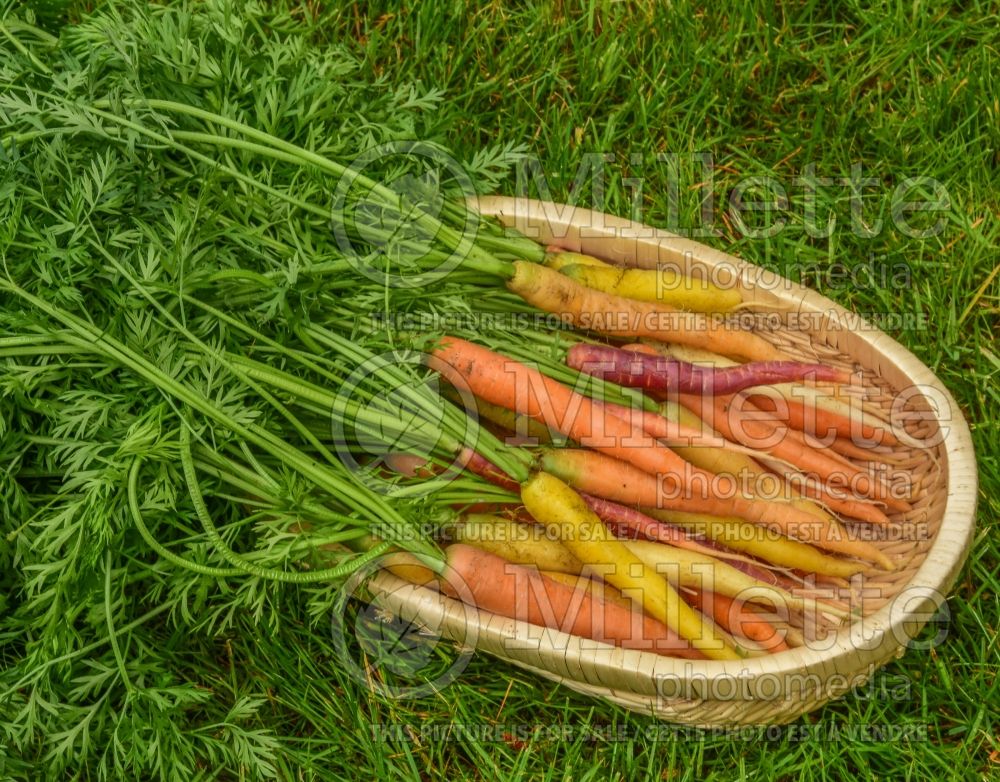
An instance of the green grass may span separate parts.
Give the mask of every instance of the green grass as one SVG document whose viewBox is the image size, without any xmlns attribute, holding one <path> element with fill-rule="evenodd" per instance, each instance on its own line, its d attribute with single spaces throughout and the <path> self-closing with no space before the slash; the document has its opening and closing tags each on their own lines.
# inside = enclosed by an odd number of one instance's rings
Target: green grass
<svg viewBox="0 0 1000 782">
<path fill-rule="evenodd" d="M 693 234 L 702 241 L 812 285 L 859 313 L 913 315 L 909 324 L 887 322 L 887 330 L 931 367 L 953 392 L 972 427 L 980 469 L 979 524 L 971 556 L 948 602 L 951 617 L 946 642 L 927 651 L 912 651 L 876 676 L 876 685 L 821 708 L 788 731 L 738 737 L 680 731 L 583 696 L 483 655 L 475 655 L 460 678 L 431 698 L 395 700 L 377 695 L 346 673 L 330 636 L 308 631 L 301 588 L 289 588 L 281 629 L 241 616 L 222 639 L 162 633 L 161 658 L 132 647 L 124 655 L 149 660 L 133 677 L 195 682 L 206 698 L 186 708 L 186 728 L 198 733 L 200 775 L 253 779 L 272 773 L 286 779 L 824 779 L 981 779 L 1000 773 L 1000 685 L 997 681 L 998 567 L 1000 352 L 997 347 L 1000 154 L 1000 19 L 992 5 L 947 12 L 919 2 L 887 3 L 871 10 L 846 3 L 834 13 L 821 3 L 715 3 L 708 9 L 680 4 L 593 3 L 580 12 L 566 4 L 490 3 L 471 8 L 458 2 L 348 6 L 330 16 L 329 38 L 361 55 L 373 71 L 395 82 L 418 81 L 445 89 L 446 142 L 468 157 L 487 141 L 525 142 L 542 165 L 554 201 L 570 200 Z M 951 197 L 939 233 L 916 239 L 892 226 L 893 191 L 906 177 L 934 177 Z M 768 176 L 788 190 L 788 208 L 754 217 L 753 226 L 783 216 L 785 227 L 769 239 L 745 236 L 726 207 L 734 186 L 752 176 Z M 829 237 L 809 236 L 801 176 L 845 178 L 857 164 L 879 183 L 864 190 L 862 217 L 883 227 L 868 238 L 852 233 L 850 194 L 832 186 L 819 191 L 816 223 L 837 219 Z M 581 163 L 589 153 L 609 153 L 602 203 L 589 182 L 569 192 Z M 917 732 L 924 740 L 876 742 L 846 735 L 860 723 Z M 0 774 L 30 779 L 46 750 L 32 745 L 0 766 Z M 149 732 L 140 699 L 121 707 L 120 741 Z M 875 281 L 845 282 L 837 264 L 876 270 Z M 93 747 L 83 779 L 97 775 L 101 750 Z M 716 169 L 707 184 L 698 154 L 710 154 Z M 703 200 L 711 193 L 715 207 L 710 226 L 702 218 Z M 455 725 L 452 740 L 441 740 L 430 728 Z M 513 176 L 499 189 L 512 194 L 519 186 Z M 627 179 L 643 178 L 639 199 Z M 67 728 L 86 714 L 66 712 Z M 455 651 L 437 648 L 447 662 Z"/>
</svg>

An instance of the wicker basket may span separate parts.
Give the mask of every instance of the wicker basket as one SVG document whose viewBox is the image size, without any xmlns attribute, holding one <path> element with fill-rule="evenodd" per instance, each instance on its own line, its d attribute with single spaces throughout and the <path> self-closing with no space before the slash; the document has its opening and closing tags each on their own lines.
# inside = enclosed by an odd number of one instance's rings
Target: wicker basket
<svg viewBox="0 0 1000 782">
<path fill-rule="evenodd" d="M 694 662 L 612 647 L 486 613 L 382 573 L 372 583 L 383 605 L 407 620 L 417 621 L 458 642 L 499 657 L 572 688 L 666 720 L 700 726 L 723 726 L 786 723 L 859 685 L 890 659 L 902 656 L 907 644 L 932 616 L 954 582 L 968 553 L 974 529 L 977 472 L 969 431 L 953 398 L 928 368 L 898 343 L 818 293 L 709 247 L 675 235 L 591 211 L 530 200 L 490 197 L 475 204 L 482 213 L 492 215 L 543 243 L 553 243 L 627 265 L 647 267 L 660 263 L 679 264 L 693 274 L 736 275 L 752 310 L 769 313 L 779 327 L 760 329 L 761 334 L 788 352 L 864 370 L 868 381 L 883 389 L 882 402 L 888 406 L 902 389 L 919 388 L 919 393 L 909 395 L 908 409 L 932 411 L 908 428 L 915 437 L 939 439 L 936 449 L 902 449 L 894 455 L 912 476 L 919 498 L 905 520 L 919 533 L 875 542 L 898 565 L 895 572 L 868 579 L 860 617 L 830 636 L 819 648 L 804 646 L 774 655 L 730 662 Z M 789 326 L 791 312 L 798 319 L 796 327 Z"/>
</svg>

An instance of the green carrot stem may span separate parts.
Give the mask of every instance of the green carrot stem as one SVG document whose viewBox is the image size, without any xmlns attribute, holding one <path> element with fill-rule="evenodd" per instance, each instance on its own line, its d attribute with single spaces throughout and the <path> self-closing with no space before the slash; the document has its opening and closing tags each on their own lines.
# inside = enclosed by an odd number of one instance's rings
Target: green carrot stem
<svg viewBox="0 0 1000 782">
<path fill-rule="evenodd" d="M 210 539 L 222 557 L 236 568 L 250 575 L 263 579 L 298 584 L 316 583 L 321 581 L 342 579 L 368 562 L 389 551 L 392 546 L 391 542 L 383 542 L 375 546 L 366 553 L 358 556 L 338 566 L 317 571 L 297 572 L 262 567 L 239 555 L 229 547 L 215 526 L 200 489 L 191 450 L 190 428 L 185 424 L 181 429 L 180 449 L 182 469 L 196 513 Z"/>
<path fill-rule="evenodd" d="M 351 481 L 343 479 L 327 467 L 320 465 L 284 440 L 254 424 L 243 425 L 222 411 L 203 395 L 180 383 L 151 362 L 139 355 L 117 340 L 58 307 L 5 280 L 0 279 L 0 290 L 6 290 L 29 302 L 74 332 L 76 336 L 65 338 L 72 343 L 89 347 L 126 367 L 153 384 L 165 393 L 268 452 L 333 496 L 367 513 L 371 522 L 403 530 L 410 526 L 408 521 L 391 505 L 370 491 L 362 489 Z M 413 542 L 412 534 L 406 537 Z"/>
<path fill-rule="evenodd" d="M 145 543 L 162 558 L 177 566 L 198 574 L 218 578 L 245 575 L 245 570 L 238 568 L 225 568 L 209 566 L 194 562 L 174 553 L 157 541 L 145 524 L 138 499 L 137 484 L 142 462 L 141 458 L 136 457 L 133 461 L 128 478 L 128 502 L 133 521 Z"/>
</svg>

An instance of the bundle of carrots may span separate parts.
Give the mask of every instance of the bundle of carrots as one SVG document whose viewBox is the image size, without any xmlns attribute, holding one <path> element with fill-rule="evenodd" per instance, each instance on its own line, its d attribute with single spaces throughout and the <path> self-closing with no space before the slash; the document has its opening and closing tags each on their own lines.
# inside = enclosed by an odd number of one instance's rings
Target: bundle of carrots
<svg viewBox="0 0 1000 782">
<path fill-rule="evenodd" d="M 730 328 L 710 316 L 739 306 L 740 295 L 673 272 L 616 268 L 592 257 L 555 249 L 540 263 L 519 262 L 507 287 L 542 310 L 568 315 L 577 332 L 560 334 L 564 366 L 578 372 L 576 389 L 549 364 L 544 369 L 451 333 L 429 341 L 428 362 L 452 390 L 448 397 L 512 448 L 531 455 L 526 472 L 511 474 L 477 453 L 474 443 L 454 448 L 456 465 L 509 493 L 507 499 L 467 507 L 492 510 L 492 515 L 466 513 L 440 537 L 447 545 L 443 564 L 400 558 L 391 566 L 396 574 L 425 585 L 433 581 L 450 594 L 492 612 L 591 639 L 683 657 L 726 659 L 783 651 L 848 618 L 851 606 L 836 598 L 851 579 L 895 564 L 861 533 L 890 522 L 889 514 L 910 510 L 905 488 L 885 478 L 882 454 L 898 441 L 890 426 L 851 401 L 862 381 L 842 368 L 794 360 L 754 333 Z M 437 477 L 442 470 L 420 458 L 396 453 L 390 464 L 414 482 Z M 600 380 L 600 394 L 586 387 L 586 378 Z"/>
<path fill-rule="evenodd" d="M 86 241 L 86 276 L 68 255 L 47 279 L 74 280 L 79 289 L 39 284 L 31 250 L 22 252 L 17 273 L 0 279 L 0 295 L 19 320 L 4 349 L 39 362 L 94 357 L 144 384 L 129 415 L 139 421 L 164 415 L 145 402 L 166 399 L 176 437 L 165 451 L 181 453 L 191 508 L 227 566 L 208 569 L 219 579 L 241 574 L 292 582 L 307 575 L 259 565 L 228 545 L 248 528 L 236 520 L 228 532 L 215 528 L 214 517 L 233 519 L 248 506 L 301 530 L 322 528 L 343 546 L 341 563 L 308 578 L 341 577 L 379 553 L 397 548 L 396 571 L 506 616 L 624 647 L 719 660 L 774 652 L 807 640 L 807 627 L 833 627 L 851 612 L 837 592 L 855 576 L 895 564 L 855 531 L 881 526 L 910 509 L 906 488 L 883 474 L 898 436 L 862 403 L 864 384 L 842 368 L 796 360 L 766 339 L 719 316 L 742 306 L 742 294 L 670 269 L 622 269 L 585 255 L 544 247 L 489 222 L 446 197 L 440 214 L 368 177 L 366 169 L 261 129 L 262 123 L 155 93 L 81 103 L 79 97 L 43 94 L 37 100 L 47 111 L 24 119 L 13 142 L 30 146 L 69 133 L 88 173 L 111 145 L 125 157 L 140 143 L 148 169 L 165 178 L 147 217 L 150 246 L 123 255 L 117 243 L 133 229 L 116 216 Z M 385 305 L 386 315 L 488 312 L 553 316 L 551 326 L 415 328 L 372 322 L 372 308 Z M 518 545 L 486 545 L 484 521 L 467 516 L 452 540 L 411 534 L 425 508 L 493 511 L 495 528 L 531 531 Z M 174 269 L 175 235 L 161 216 L 172 212 L 211 215 L 213 252 Z M 171 553 L 155 534 L 173 535 L 174 526 L 146 524 L 136 458 L 127 508 L 144 541 L 176 566 L 202 573 L 204 567 Z M 246 200 L 231 199 L 226 188 L 192 194 L 176 160 L 185 160 L 246 189 Z M 359 190 L 332 210 L 311 182 L 325 176 Z M 400 468 L 389 496 L 376 495 L 365 480 L 386 465 Z M 333 221 L 337 242 L 315 229 L 317 218 Z M 150 344 L 170 348 L 159 364 L 149 359 Z M 87 117 L 62 126 L 67 105 Z M 401 349 L 423 356 L 418 367 L 399 358 Z M 51 210 L 39 203 L 36 218 L 44 225 Z M 170 477 L 172 464 L 145 460 Z M 443 395 L 431 391 L 430 377 L 445 385 Z M 254 555 L 273 562 L 268 545 Z M 372 460 L 372 447 L 394 452 Z"/>
</svg>

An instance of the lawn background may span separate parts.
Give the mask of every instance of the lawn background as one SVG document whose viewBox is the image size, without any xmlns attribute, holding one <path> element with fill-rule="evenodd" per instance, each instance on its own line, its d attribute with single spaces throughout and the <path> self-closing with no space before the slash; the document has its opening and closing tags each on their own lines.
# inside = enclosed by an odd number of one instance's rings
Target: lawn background
<svg viewBox="0 0 1000 782">
<path fill-rule="evenodd" d="M 654 739 L 658 722 L 576 694 L 485 656 L 476 656 L 461 677 L 434 697 L 404 701 L 377 696 L 342 671 L 330 640 L 295 624 L 295 590 L 289 590 L 289 619 L 274 637 L 246 621 L 223 638 L 169 644 L 177 672 L 210 687 L 217 697 L 183 729 L 217 730 L 239 746 L 240 764 L 204 769 L 206 777 L 256 778 L 272 772 L 283 779 L 817 779 L 980 779 L 1000 776 L 997 565 L 998 393 L 998 178 L 1000 22 L 994 5 L 968 4 L 961 12 L 917 1 L 866 8 L 846 2 L 833 12 L 820 3 L 594 3 L 581 8 L 567 4 L 434 2 L 311 6 L 327 20 L 329 41 L 351 48 L 372 72 L 394 83 L 416 81 L 443 89 L 442 140 L 468 158 L 485 142 L 525 143 L 546 174 L 552 200 L 571 200 L 624 216 L 639 208 L 645 223 L 677 229 L 705 228 L 701 210 L 707 193 L 714 194 L 716 236 L 695 237 L 798 280 L 802 275 L 825 294 L 858 312 L 911 314 L 911 322 L 886 329 L 932 368 L 955 394 L 972 426 L 980 465 L 980 513 L 972 555 L 948 603 L 951 617 L 946 642 L 889 665 L 872 686 L 819 710 L 789 730 L 744 738 L 664 732 Z M 950 195 L 941 230 L 921 240 L 893 228 L 890 211 L 896 185 L 912 176 L 934 177 Z M 867 238 L 852 233 L 849 193 L 833 186 L 820 191 L 820 220 L 837 219 L 829 238 L 808 236 L 800 176 L 812 169 L 817 177 L 848 178 L 856 165 L 879 183 L 865 190 L 863 220 L 883 227 Z M 787 225 L 769 239 L 747 236 L 726 208 L 735 184 L 765 174 L 786 187 L 790 201 L 780 215 L 755 215 L 759 225 L 783 216 Z M 602 203 L 589 184 L 569 192 L 581 162 L 591 153 L 610 153 Z M 925 740 L 877 742 L 837 734 L 860 724 L 917 731 Z M 0 771 L 25 779 L 45 754 L 42 746 Z M 470 728 L 449 742 L 420 736 L 427 726 L 452 724 Z M 501 740 L 474 736 L 485 725 L 529 730 Z M 96 745 L 81 762 L 80 778 L 93 777 L 101 752 Z M 714 177 L 706 183 L 699 154 L 713 159 Z M 624 177 L 644 178 L 639 200 Z M 677 155 L 675 175 L 657 153 Z M 519 186 L 513 176 L 499 189 L 512 194 Z"/>
</svg>

